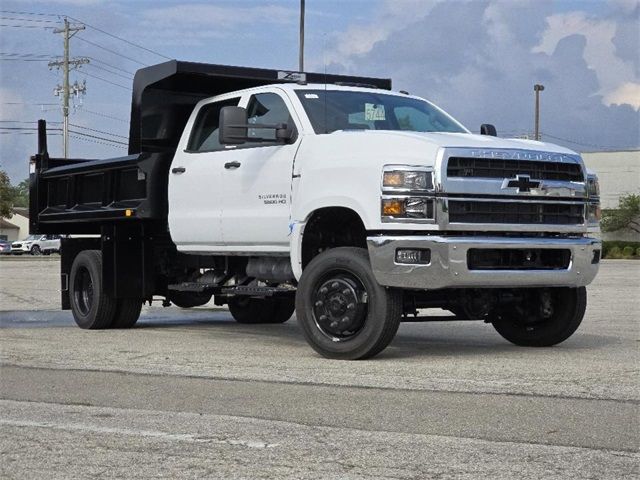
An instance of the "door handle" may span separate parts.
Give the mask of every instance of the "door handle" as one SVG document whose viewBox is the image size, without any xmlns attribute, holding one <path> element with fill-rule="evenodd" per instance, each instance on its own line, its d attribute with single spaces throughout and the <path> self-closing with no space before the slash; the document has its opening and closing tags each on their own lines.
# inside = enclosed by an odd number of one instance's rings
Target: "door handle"
<svg viewBox="0 0 640 480">
<path fill-rule="evenodd" d="M 171 170 L 173 174 L 181 174 L 185 172 L 187 170 L 183 167 L 175 167 Z"/>
<path fill-rule="evenodd" d="M 239 168 L 241 165 L 241 163 L 237 161 L 231 161 L 233 162 L 228 162 L 224 164 L 224 167 L 227 169 L 232 169 Z"/>
</svg>

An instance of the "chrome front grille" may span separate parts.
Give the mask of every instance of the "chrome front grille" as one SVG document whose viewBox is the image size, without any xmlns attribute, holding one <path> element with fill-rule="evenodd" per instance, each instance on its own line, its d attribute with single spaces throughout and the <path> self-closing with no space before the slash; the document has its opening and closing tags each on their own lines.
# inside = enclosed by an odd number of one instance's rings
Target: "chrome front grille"
<svg viewBox="0 0 640 480">
<path fill-rule="evenodd" d="M 545 161 L 495 158 L 473 158 L 453 156 L 448 158 L 447 171 L 447 177 L 452 178 L 460 177 L 479 178 L 513 178 L 517 175 L 528 175 L 531 179 L 575 182 L 584 182 L 584 177 L 581 166 L 575 163 L 566 163 Z"/>
<path fill-rule="evenodd" d="M 462 200 L 448 199 L 448 219 L 450 223 L 489 224 L 568 225 L 582 225 L 584 221 L 584 203 L 570 203 L 515 201 L 487 201 L 466 199 Z"/>
</svg>

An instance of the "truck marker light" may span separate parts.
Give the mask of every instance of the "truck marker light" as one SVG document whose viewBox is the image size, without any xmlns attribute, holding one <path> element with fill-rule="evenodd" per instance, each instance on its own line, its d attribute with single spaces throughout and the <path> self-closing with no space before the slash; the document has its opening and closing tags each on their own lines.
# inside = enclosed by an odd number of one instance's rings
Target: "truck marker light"
<svg viewBox="0 0 640 480">
<path fill-rule="evenodd" d="M 382 199 L 382 214 L 386 216 L 391 216 L 402 215 L 405 213 L 404 206 L 404 201 L 397 199 Z"/>
<path fill-rule="evenodd" d="M 383 185 L 387 187 L 399 187 L 403 186 L 404 182 L 404 176 L 403 172 L 397 171 L 392 171 L 388 172 L 384 172 Z"/>
</svg>

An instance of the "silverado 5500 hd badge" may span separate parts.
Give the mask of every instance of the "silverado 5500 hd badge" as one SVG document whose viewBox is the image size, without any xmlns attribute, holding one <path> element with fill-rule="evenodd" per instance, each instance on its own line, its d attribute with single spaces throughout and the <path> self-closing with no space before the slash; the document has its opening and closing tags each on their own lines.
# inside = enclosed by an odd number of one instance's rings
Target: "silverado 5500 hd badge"
<svg viewBox="0 0 640 480">
<path fill-rule="evenodd" d="M 287 194 L 281 193 L 276 194 L 259 194 L 258 199 L 263 201 L 265 205 L 270 205 L 287 204 Z"/>
</svg>

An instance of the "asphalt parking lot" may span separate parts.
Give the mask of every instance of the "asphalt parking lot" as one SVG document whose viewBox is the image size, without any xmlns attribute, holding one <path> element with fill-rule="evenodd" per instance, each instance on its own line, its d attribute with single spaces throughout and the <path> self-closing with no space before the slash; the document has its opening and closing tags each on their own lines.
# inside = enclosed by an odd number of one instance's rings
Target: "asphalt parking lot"
<svg viewBox="0 0 640 480">
<path fill-rule="evenodd" d="M 59 312 L 58 259 L 48 258 L 0 259 L 0 478 L 278 478 L 395 479 L 460 478 L 637 478 L 640 473 L 639 439 L 640 423 L 640 261 L 604 261 L 595 283 L 589 289 L 589 307 L 579 332 L 563 344 L 546 350 L 512 347 L 487 325 L 475 322 L 403 324 L 392 345 L 372 361 L 348 362 L 323 360 L 306 345 L 294 319 L 281 326 L 236 325 L 227 311 L 206 306 L 191 310 L 145 306 L 140 323 L 130 331 L 86 331 L 76 328 L 69 312 Z"/>
</svg>

